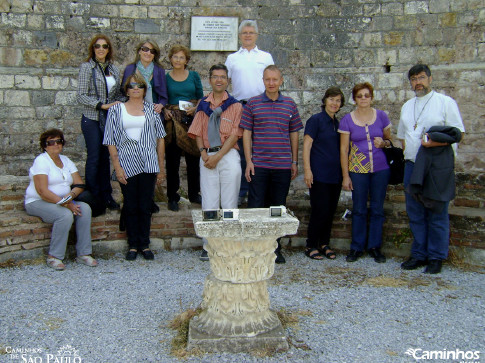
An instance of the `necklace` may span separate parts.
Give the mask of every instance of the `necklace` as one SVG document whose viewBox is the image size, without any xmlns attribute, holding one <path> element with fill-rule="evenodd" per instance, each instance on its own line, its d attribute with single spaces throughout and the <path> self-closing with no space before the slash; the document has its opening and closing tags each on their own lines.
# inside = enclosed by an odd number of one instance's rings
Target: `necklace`
<svg viewBox="0 0 485 363">
<path fill-rule="evenodd" d="M 415 120 L 414 127 L 414 131 L 417 128 L 419 119 L 428 103 L 434 95 L 434 91 L 432 91 L 432 93 L 421 110 L 417 118 L 416 117 L 416 109 L 417 97 L 415 98 L 413 114 L 414 122 Z"/>
</svg>

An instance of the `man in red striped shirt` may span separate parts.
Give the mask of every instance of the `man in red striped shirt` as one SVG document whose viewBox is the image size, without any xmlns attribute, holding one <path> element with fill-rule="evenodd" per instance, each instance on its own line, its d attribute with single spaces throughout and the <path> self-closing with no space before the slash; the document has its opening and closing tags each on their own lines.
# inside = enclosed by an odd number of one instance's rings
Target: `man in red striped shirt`
<svg viewBox="0 0 485 363">
<path fill-rule="evenodd" d="M 227 67 L 221 63 L 211 67 L 209 74 L 209 79 L 212 91 L 208 96 L 203 98 L 199 104 L 193 121 L 188 131 L 188 136 L 195 139 L 201 152 L 200 169 L 200 186 L 202 198 L 202 209 L 206 210 L 223 208 L 224 209 L 237 209 L 241 175 L 240 157 L 238 151 L 237 141 L 242 135 L 242 130 L 239 126 L 242 112 L 242 105 L 226 91 L 229 83 Z M 208 260 L 207 252 L 203 250 L 200 260 Z"/>
<path fill-rule="evenodd" d="M 283 77 L 280 70 L 274 65 L 270 65 L 263 71 L 263 82 L 265 86 L 265 92 L 258 96 L 249 99 L 243 111 L 240 127 L 244 129 L 243 136 L 244 150 L 247 164 L 245 175 L 249 183 L 248 208 L 258 208 L 281 205 L 285 205 L 290 183 L 298 174 L 298 146 L 299 140 L 298 131 L 303 128 L 296 104 L 292 98 L 283 95 L 278 91 L 283 82 Z M 278 239 L 278 247 L 276 251 L 276 263 L 284 263 L 285 259 L 281 254 L 281 246 Z"/>
</svg>

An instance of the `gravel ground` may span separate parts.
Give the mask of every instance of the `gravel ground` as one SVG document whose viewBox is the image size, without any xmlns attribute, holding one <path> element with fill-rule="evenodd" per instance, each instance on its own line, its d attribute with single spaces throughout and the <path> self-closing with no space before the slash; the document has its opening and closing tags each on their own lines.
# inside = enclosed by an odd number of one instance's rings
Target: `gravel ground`
<svg viewBox="0 0 485 363">
<path fill-rule="evenodd" d="M 377 264 L 367 256 L 352 264 L 346 263 L 342 254 L 334 261 L 316 261 L 306 258 L 301 251 L 287 251 L 287 264 L 276 266 L 275 276 L 268 282 L 272 309 L 282 312 L 290 321 L 286 327 L 290 347 L 289 351 L 267 356 L 255 353 L 227 354 L 202 354 L 185 357 L 189 361 L 216 362 L 274 362 L 278 361 L 311 362 L 413 362 L 417 360 L 404 353 L 410 348 L 426 351 L 479 351 L 481 360 L 485 358 L 485 289 L 482 271 L 469 272 L 445 264 L 442 274 L 433 276 L 422 274 L 421 270 L 405 272 L 400 270 L 398 260 L 390 259 L 384 264 Z M 58 351 L 63 348 L 79 355 L 78 359 L 62 360 L 62 363 L 85 362 L 168 362 L 182 360 L 171 354 L 171 343 L 177 332 L 167 326 L 181 312 L 199 307 L 205 277 L 209 272 L 209 264 L 198 261 L 200 251 L 185 250 L 172 252 L 160 251 L 153 262 L 138 258 L 135 262 L 126 262 L 121 254 L 100 261 L 98 268 L 91 268 L 69 261 L 64 272 L 53 271 L 42 264 L 0 269 L 0 362 L 61 362 Z M 477 363 L 480 359 L 466 359 Z M 454 360 L 431 360 L 449 362 Z"/>
</svg>

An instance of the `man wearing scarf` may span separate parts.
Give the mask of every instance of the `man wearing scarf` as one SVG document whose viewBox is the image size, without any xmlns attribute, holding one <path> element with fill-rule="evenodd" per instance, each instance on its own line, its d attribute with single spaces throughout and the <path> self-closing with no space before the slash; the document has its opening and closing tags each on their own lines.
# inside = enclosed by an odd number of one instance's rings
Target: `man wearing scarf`
<svg viewBox="0 0 485 363">
<path fill-rule="evenodd" d="M 200 186 L 202 198 L 202 210 L 219 209 L 230 209 L 237 208 L 241 174 L 240 157 L 238 151 L 237 140 L 242 137 L 242 131 L 239 127 L 242 111 L 242 105 L 226 91 L 229 83 L 227 66 L 221 64 L 211 66 L 209 73 L 209 81 L 213 91 L 201 100 L 193 121 L 188 131 L 188 136 L 195 139 L 201 152 L 200 165 Z M 201 260 L 207 260 L 207 253 L 204 249 Z"/>
</svg>

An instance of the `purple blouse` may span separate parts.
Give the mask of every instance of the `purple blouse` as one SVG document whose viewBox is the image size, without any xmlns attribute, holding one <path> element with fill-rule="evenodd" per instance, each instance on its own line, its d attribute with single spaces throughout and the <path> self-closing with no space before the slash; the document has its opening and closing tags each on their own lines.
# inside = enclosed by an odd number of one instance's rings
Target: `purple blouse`
<svg viewBox="0 0 485 363">
<path fill-rule="evenodd" d="M 380 110 L 376 110 L 376 117 L 375 121 L 364 126 L 360 126 L 355 123 L 352 117 L 352 113 L 345 115 L 340 122 L 338 132 L 350 135 L 349 171 L 349 172 L 360 173 L 372 173 L 387 169 L 389 168 L 383 149 L 374 147 L 373 140 L 376 137 L 383 137 L 384 130 L 391 127 L 390 121 L 386 113 Z"/>
</svg>

